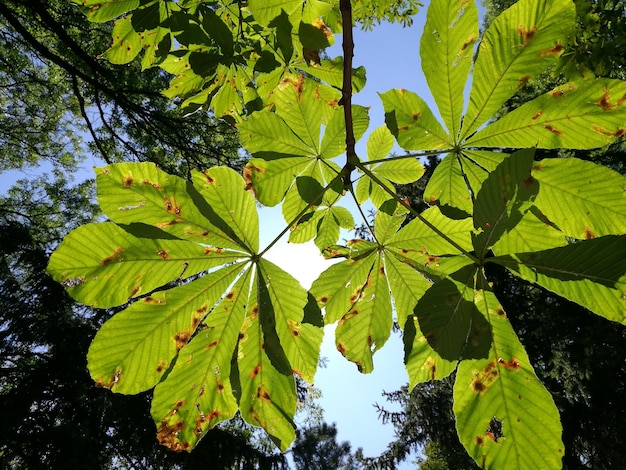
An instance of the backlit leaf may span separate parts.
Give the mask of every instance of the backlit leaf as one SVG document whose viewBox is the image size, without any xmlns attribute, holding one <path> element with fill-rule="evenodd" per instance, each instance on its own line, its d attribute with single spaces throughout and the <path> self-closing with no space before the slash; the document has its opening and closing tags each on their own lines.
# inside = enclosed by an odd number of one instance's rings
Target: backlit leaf
<svg viewBox="0 0 626 470">
<path fill-rule="evenodd" d="M 139 35 L 134 29 L 130 17 L 116 21 L 113 31 L 113 43 L 106 53 L 106 57 L 111 63 L 118 64 L 125 64 L 131 61 L 138 55 L 142 48 L 142 41 Z"/>
<path fill-rule="evenodd" d="M 492 334 L 491 347 L 487 358 L 460 362 L 454 386 L 454 410 L 460 440 L 477 463 L 485 469 L 515 469 L 560 468 L 564 449 L 560 436 L 561 428 L 558 411 L 549 393 L 536 377 L 526 353 L 510 324 L 503 309 L 483 279 L 476 293 L 475 305 L 490 325 Z"/>
<path fill-rule="evenodd" d="M 537 207 L 568 236 L 580 239 L 590 239 L 598 236 L 626 233 L 626 178 L 611 169 L 585 161 L 573 158 L 564 159 L 544 159 L 533 166 L 532 176 L 539 182 L 540 189 L 536 201 Z"/>
<path fill-rule="evenodd" d="M 561 247 L 540 251 L 499 256 L 491 260 L 506 267 L 515 274 L 530 282 L 537 284 L 565 298 L 582 305 L 597 314 L 614 321 L 626 324 L 626 235 L 616 236 L 612 235 L 574 243 Z"/>
<path fill-rule="evenodd" d="M 422 67 L 428 84 L 446 126 L 452 138 L 456 139 L 461 121 L 465 85 L 469 74 L 475 43 L 478 39 L 478 11 L 473 1 L 446 0 L 448 1 L 433 1 L 428 9 L 427 19 L 420 45 L 420 51 Z"/>
<path fill-rule="evenodd" d="M 379 95 L 383 103 L 385 112 L 385 121 L 390 131 L 396 138 L 400 146 L 406 150 L 442 150 L 453 147 L 452 141 L 435 117 L 426 103 L 414 93 L 406 90 L 393 89 Z"/>
<path fill-rule="evenodd" d="M 465 139 L 475 131 L 485 122 L 520 88 L 533 78 L 544 71 L 561 53 L 574 27 L 575 8 L 571 0 L 523 0 L 516 3 L 496 18 L 488 28 L 479 46 L 473 76 L 469 105 L 462 125 L 461 138 Z"/>
<path fill-rule="evenodd" d="M 618 80 L 598 79 L 593 81 L 571 82 L 561 86 L 527 103 L 486 127 L 467 140 L 467 145 L 490 147 L 524 147 L 590 149 L 605 146 L 626 135 L 626 105 L 624 105 L 626 93 L 626 82 Z"/>
</svg>

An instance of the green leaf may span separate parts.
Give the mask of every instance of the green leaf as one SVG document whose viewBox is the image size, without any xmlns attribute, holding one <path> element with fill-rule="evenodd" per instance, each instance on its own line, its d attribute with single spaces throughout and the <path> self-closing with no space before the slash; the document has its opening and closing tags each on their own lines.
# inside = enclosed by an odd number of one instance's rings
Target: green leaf
<svg viewBox="0 0 626 470">
<path fill-rule="evenodd" d="M 173 450 L 188 450 L 194 447 L 198 440 L 211 428 L 220 422 L 231 418 L 239 410 L 231 382 L 231 360 L 247 310 L 248 292 L 251 269 L 244 274 L 205 318 L 198 332 L 179 353 L 175 364 L 167 378 L 156 385 L 151 407 L 151 413 L 157 426 L 157 438 L 159 442 Z"/>
<path fill-rule="evenodd" d="M 489 147 L 524 147 L 589 149 L 601 147 L 614 142 L 626 134 L 626 105 L 624 105 L 626 93 L 626 82 L 620 80 L 599 79 L 592 81 L 569 82 L 523 105 L 469 138 L 465 145 Z"/>
<path fill-rule="evenodd" d="M 259 223 L 255 200 L 252 193 L 246 190 L 246 184 L 239 174 L 226 167 L 214 167 L 202 173 L 194 171 L 192 175 L 194 186 L 218 218 L 225 223 L 225 231 L 249 252 L 254 253 L 258 252 L 259 234 Z"/>
<path fill-rule="evenodd" d="M 301 0 L 289 0 L 285 1 L 271 0 L 249 0 L 248 7 L 254 16 L 255 20 L 260 24 L 264 26 L 268 26 L 272 20 L 281 15 L 282 11 L 283 11 L 289 16 L 298 10 L 302 8 L 302 4 Z"/>
<path fill-rule="evenodd" d="M 390 289 L 392 293 L 395 312 L 399 326 L 404 329 L 408 317 L 412 315 L 414 308 L 418 301 L 430 286 L 430 282 L 420 273 L 407 264 L 398 259 L 393 253 L 385 252 L 385 269 Z"/>
<path fill-rule="evenodd" d="M 320 85 L 308 80 L 302 75 L 291 77 L 284 77 L 272 94 L 277 113 L 288 123 L 292 131 L 310 148 L 314 150 L 314 155 L 319 155 L 320 133 L 320 128 L 337 110 L 336 106 L 332 107 L 329 103 L 323 100 L 317 89 Z"/>
<path fill-rule="evenodd" d="M 112 221 L 121 224 L 130 224 L 140 222 L 162 231 L 163 238 L 168 235 L 216 247 L 248 251 L 245 243 L 237 239 L 232 230 L 197 193 L 192 186 L 180 177 L 169 175 L 150 163 L 124 163 L 109 166 L 102 169 L 97 169 L 97 188 L 98 200 L 103 211 Z M 237 176 L 241 183 L 229 189 L 233 201 L 238 201 L 243 197 L 244 187 L 243 180 Z M 224 213 L 235 207 L 225 206 Z M 234 174 L 234 170 L 225 170 Z"/>
<path fill-rule="evenodd" d="M 539 188 L 535 181 L 531 177 L 530 172 L 535 153 L 533 149 L 527 149 L 516 152 L 504 160 L 489 176 L 485 181 L 476 197 L 474 208 L 474 226 L 478 232 L 473 239 L 474 248 L 479 258 L 483 258 L 489 249 L 494 244 L 507 232 L 514 229 L 530 206 Z"/>
<path fill-rule="evenodd" d="M 564 449 L 561 439 L 561 428 L 558 411 L 550 394 L 536 377 L 526 353 L 510 324 L 503 309 L 483 279 L 476 293 L 475 305 L 489 323 L 493 338 L 488 358 L 461 362 L 457 371 L 453 395 L 457 429 L 461 441 L 470 454 L 483 469 L 512 469 L 525 470 L 561 468 Z"/>
<path fill-rule="evenodd" d="M 458 271 L 451 276 L 433 284 L 418 301 L 414 311 L 417 317 L 422 332 L 432 349 L 443 359 L 447 361 L 457 361 L 461 359 L 481 358 L 485 356 L 489 346 L 491 338 L 490 327 L 474 304 L 474 290 L 473 286 L 476 266 L 468 266 Z"/>
<path fill-rule="evenodd" d="M 389 129 L 396 138 L 400 146 L 406 150 L 437 150 L 451 148 L 453 144 L 449 137 L 439 123 L 426 103 L 413 92 L 402 90 L 393 89 L 379 95 L 383 103 L 385 112 L 385 121 Z"/>
<path fill-rule="evenodd" d="M 593 163 L 573 158 L 557 159 L 544 159 L 533 166 L 532 176 L 539 182 L 540 190 L 536 200 L 537 207 L 568 236 L 580 239 L 588 239 L 598 236 L 626 233 L 626 178 L 613 170 Z"/>
<path fill-rule="evenodd" d="M 493 246 L 493 251 L 497 254 L 531 252 L 566 245 L 567 243 L 565 236 L 562 232 L 555 228 L 539 210 L 534 207 L 532 207 L 513 228 L 504 233 L 500 238 Z"/>
<path fill-rule="evenodd" d="M 332 59 L 322 59 L 319 64 L 299 64 L 297 68 L 310 75 L 324 82 L 333 87 L 340 89 L 342 88 L 344 62 L 343 57 L 339 56 Z M 362 66 L 352 70 L 352 92 L 357 93 L 363 89 L 366 83 L 366 70 Z"/>
<path fill-rule="evenodd" d="M 463 98 L 465 86 L 469 73 L 473 55 L 474 45 L 478 38 L 478 9 L 473 1 L 446 0 L 448 1 L 432 1 L 428 9 L 426 23 L 420 45 L 420 52 L 422 67 L 428 84 L 446 126 L 453 139 L 457 139 L 463 108 Z"/>
<path fill-rule="evenodd" d="M 101 23 L 107 22 L 139 7 L 140 0 L 72 0 L 73 2 L 88 8 L 87 15 L 90 21 Z"/>
<path fill-rule="evenodd" d="M 275 319 L 275 328 L 281 345 L 294 373 L 311 383 L 316 372 L 323 333 L 322 329 L 309 323 L 303 323 L 304 309 L 308 301 L 307 291 L 291 275 L 269 262 L 261 259 L 259 263 L 258 286 L 261 302 L 260 306 L 261 314 L 272 315 Z"/>
<path fill-rule="evenodd" d="M 382 162 L 371 169 L 375 175 L 397 184 L 409 184 L 418 180 L 424 173 L 424 168 L 418 160 L 413 157 Z"/>
<path fill-rule="evenodd" d="M 475 65 L 469 104 L 463 123 L 460 138 L 464 139 L 473 133 L 485 122 L 522 86 L 534 77 L 546 70 L 549 65 L 555 61 L 562 51 L 575 24 L 575 9 L 572 0 L 521 0 L 497 17 L 488 28 L 480 44 Z"/>
<path fill-rule="evenodd" d="M 142 48 L 142 42 L 141 38 L 134 28 L 130 16 L 116 21 L 112 32 L 113 38 L 113 42 L 111 46 L 105 54 L 106 58 L 113 64 L 125 64 L 130 62 L 138 55 Z"/>
<path fill-rule="evenodd" d="M 242 145 L 249 151 L 254 154 L 262 153 L 274 156 L 312 156 L 317 154 L 316 149 L 309 144 L 303 141 L 280 116 L 271 112 L 263 111 L 254 113 L 246 120 L 239 124 L 240 137 Z"/>
<path fill-rule="evenodd" d="M 313 282 L 310 291 L 317 301 L 319 305 L 325 309 L 324 321 L 326 325 L 336 322 L 342 318 L 351 308 L 359 297 L 376 257 L 375 252 L 376 244 L 366 243 L 366 248 L 358 259 L 351 259 L 332 265 L 327 269 Z"/>
<path fill-rule="evenodd" d="M 254 283 L 250 292 L 248 312 L 241 329 L 237 357 L 241 394 L 239 407 L 242 416 L 248 423 L 264 428 L 278 447 L 284 452 L 295 438 L 295 426 L 293 422 L 296 406 L 295 380 L 272 325 L 275 320 L 273 315 L 271 301 L 267 300 L 268 291 L 258 292 L 259 283 Z"/>
<path fill-rule="evenodd" d="M 369 161 L 380 160 L 388 156 L 393 148 L 395 141 L 393 136 L 386 126 L 381 126 L 372 131 L 367 142 L 367 153 Z"/>
<path fill-rule="evenodd" d="M 294 183 L 297 176 L 304 172 L 316 163 L 318 159 L 312 158 L 304 158 L 295 157 L 291 158 L 280 158 L 272 160 L 268 160 L 257 158 L 251 159 L 244 170 L 244 174 L 249 186 L 255 193 L 260 203 L 267 206 L 274 206 L 284 199 L 286 192 Z"/>
<path fill-rule="evenodd" d="M 409 316 L 405 324 L 403 338 L 405 355 L 404 360 L 409 379 L 409 392 L 419 383 L 434 380 L 440 380 L 451 374 L 456 368 L 458 360 L 445 360 L 429 345 L 427 340 L 419 328 L 418 319 L 416 315 Z"/>
<path fill-rule="evenodd" d="M 572 243 L 566 246 L 540 251 L 499 256 L 489 260 L 506 267 L 515 274 L 528 281 L 539 285 L 565 298 L 581 305 L 593 312 L 610 320 L 626 324 L 626 235 L 616 236 L 610 235 L 604 237 Z"/>
<path fill-rule="evenodd" d="M 85 304 L 100 308 L 106 308 L 123 304 L 135 297 L 146 294 L 170 282 L 197 274 L 219 265 L 232 262 L 242 258 L 245 254 L 226 250 L 209 247 L 181 240 L 138 238 L 112 223 L 88 224 L 69 233 L 51 257 L 47 271 L 55 280 L 64 284 L 75 299 Z"/>
<path fill-rule="evenodd" d="M 338 112 L 333 114 L 326 126 L 320 149 L 320 156 L 326 159 L 330 159 L 338 156 L 346 151 L 346 145 L 345 120 L 342 112 Z M 369 125 L 369 117 L 367 108 L 360 106 L 353 106 L 352 110 L 353 122 L 353 129 L 355 141 L 359 140 L 367 129 Z"/>
<path fill-rule="evenodd" d="M 99 330 L 91 345 L 87 356 L 90 373 L 97 385 L 110 388 L 116 392 L 132 394 L 147 390 L 153 387 L 160 381 L 179 351 L 185 346 L 207 314 L 236 278 L 242 268 L 241 264 L 236 264 L 212 273 L 191 283 L 173 288 L 166 292 L 157 292 L 134 303 L 129 307 L 110 318 Z"/>
<path fill-rule="evenodd" d="M 420 264 L 428 265 L 446 261 L 437 257 L 450 254 L 460 254 L 459 250 L 444 239 L 426 224 L 417 218 L 406 225 L 393 237 L 386 243 L 386 247 L 403 256 L 412 259 L 419 260 Z M 438 207 L 432 207 L 421 213 L 426 220 L 448 236 L 468 252 L 473 250 L 470 234 L 472 230 L 472 222 L 470 218 L 458 220 L 451 219 L 442 214 Z"/>
<path fill-rule="evenodd" d="M 473 204 L 471 194 L 467 186 L 466 180 L 459 162 L 459 157 L 453 153 L 448 153 L 437 166 L 426 187 L 424 194 L 425 201 L 430 204 L 436 204 L 442 207 L 448 206 L 452 208 L 460 210 L 468 216 L 473 212 Z"/>
<path fill-rule="evenodd" d="M 382 258 L 380 252 L 373 260 L 365 282 L 348 312 L 339 320 L 336 330 L 336 346 L 339 352 L 347 359 L 355 363 L 359 371 L 363 373 L 369 373 L 373 371 L 373 354 L 382 347 L 389 337 L 392 324 L 392 316 L 391 301 Z"/>
</svg>

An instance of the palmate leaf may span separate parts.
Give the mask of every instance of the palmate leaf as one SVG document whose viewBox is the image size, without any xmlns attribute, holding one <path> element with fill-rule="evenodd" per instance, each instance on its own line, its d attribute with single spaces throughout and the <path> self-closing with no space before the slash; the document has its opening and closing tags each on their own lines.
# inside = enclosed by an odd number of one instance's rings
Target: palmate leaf
<svg viewBox="0 0 626 470">
<path fill-rule="evenodd" d="M 564 449 L 560 436 L 561 428 L 558 411 L 549 393 L 536 377 L 526 353 L 510 324 L 503 310 L 480 271 L 474 304 L 490 325 L 492 338 L 488 358 L 462 361 L 458 367 L 453 394 L 457 429 L 461 441 L 470 454 L 483 469 L 515 469 L 560 468 Z"/>
<path fill-rule="evenodd" d="M 230 169 L 219 167 L 193 174 L 193 184 L 160 171 L 150 164 L 119 164 L 98 170 L 99 200 L 104 211 L 115 223 L 91 224 L 71 233 L 52 256 L 48 270 L 54 278 L 65 283 L 76 298 L 91 305 L 110 306 L 123 304 L 133 297 L 142 296 L 102 325 L 88 352 L 89 371 L 98 385 L 123 393 L 138 393 L 156 386 L 152 411 L 159 441 L 174 450 L 191 450 L 208 429 L 239 411 L 251 424 L 263 426 L 283 451 L 295 438 L 292 420 L 296 401 L 293 373 L 311 382 L 316 369 L 322 337 L 321 325 L 304 322 L 305 305 L 312 312 L 308 294 L 293 277 L 258 256 L 258 217 L 252 192 L 247 191 L 243 178 Z M 183 275 L 192 279 L 181 284 Z"/>
<path fill-rule="evenodd" d="M 407 368 L 413 382 L 424 380 L 423 370 L 426 363 L 429 369 L 438 358 L 439 374 L 447 374 L 454 366 L 454 360 L 458 360 L 468 334 L 468 328 L 451 328 L 463 341 L 457 353 L 435 352 L 430 347 L 424 348 L 414 343 L 424 341 L 422 334 L 417 335 L 417 326 L 413 321 L 413 308 L 432 293 L 432 298 L 439 298 L 439 282 L 430 287 L 433 279 L 439 279 L 472 263 L 467 257 L 453 255 L 457 249 L 448 243 L 432 244 L 432 249 L 443 256 L 430 255 L 423 243 L 429 243 L 428 237 L 436 238 L 435 233 L 423 221 L 416 219 L 396 233 L 405 216 L 401 215 L 392 216 L 380 211 L 376 216 L 374 231 L 378 244 L 361 240 L 355 241 L 341 253 L 349 259 L 330 267 L 320 275 L 311 288 L 311 292 L 325 312 L 325 324 L 339 323 L 336 330 L 336 346 L 342 355 L 357 365 L 360 372 L 367 373 L 373 371 L 373 355 L 387 340 L 391 330 L 394 309 L 398 323 L 403 328 L 409 323 L 408 341 L 405 347 Z M 463 245 L 470 246 L 468 225 L 471 221 L 455 221 L 440 214 L 436 207 L 424 213 L 427 221 L 440 229 L 452 234 L 457 228 L 467 240 L 453 234 Z M 471 346 L 472 351 L 478 351 L 483 343 L 479 337 L 485 329 L 479 327 L 476 319 L 476 326 L 470 335 L 472 341 L 476 338 L 476 344 Z M 441 355 L 455 356 L 447 361 L 441 361 Z M 472 289 L 462 289 L 456 287 L 470 297 Z M 435 326 L 425 335 L 434 337 Z M 463 320 L 467 325 L 473 320 L 471 312 L 467 321 Z M 432 299 L 425 301 L 424 305 L 432 305 Z M 472 273 L 468 271 L 467 280 L 473 278 Z M 430 318 L 442 319 L 441 315 L 435 315 Z M 415 249 L 415 243 L 420 243 L 419 249 Z"/>
</svg>

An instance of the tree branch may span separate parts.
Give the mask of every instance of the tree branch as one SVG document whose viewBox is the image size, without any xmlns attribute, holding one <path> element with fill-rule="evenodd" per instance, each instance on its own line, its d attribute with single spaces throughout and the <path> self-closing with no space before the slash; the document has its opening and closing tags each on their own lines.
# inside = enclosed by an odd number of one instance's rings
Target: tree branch
<svg viewBox="0 0 626 470">
<path fill-rule="evenodd" d="M 342 97 L 340 102 L 344 109 L 344 115 L 346 131 L 346 150 L 347 162 L 343 169 L 343 179 L 344 187 L 349 188 L 351 185 L 350 175 L 355 168 L 355 164 L 358 160 L 355 149 L 355 141 L 353 125 L 352 108 L 352 67 L 354 51 L 352 9 L 350 0 L 340 0 L 340 9 L 342 17 L 344 63 L 343 69 Z"/>
</svg>

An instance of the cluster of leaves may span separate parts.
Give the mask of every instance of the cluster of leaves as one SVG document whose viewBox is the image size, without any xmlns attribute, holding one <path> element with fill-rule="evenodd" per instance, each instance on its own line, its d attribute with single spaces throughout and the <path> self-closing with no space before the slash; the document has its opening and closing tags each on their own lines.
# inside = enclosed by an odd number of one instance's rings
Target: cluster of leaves
<svg viewBox="0 0 626 470">
<path fill-rule="evenodd" d="M 152 409 L 160 442 L 174 450 L 190 450 L 207 429 L 239 412 L 248 422 L 263 426 L 282 450 L 295 439 L 292 418 L 296 407 L 294 374 L 311 381 L 317 366 L 323 324 L 336 323 L 336 348 L 364 374 L 373 370 L 373 354 L 385 344 L 395 319 L 404 331 L 405 359 L 410 385 L 447 376 L 455 369 L 454 408 L 460 440 L 477 463 L 488 468 L 558 468 L 563 454 L 558 410 L 538 378 L 488 279 L 485 268 L 493 263 L 613 321 L 626 322 L 626 206 L 624 178 L 610 169 L 572 158 L 534 160 L 534 148 L 594 148 L 614 142 L 626 134 L 626 82 L 607 79 L 566 83 L 493 122 L 488 120 L 522 86 L 555 63 L 574 27 L 575 5 L 569 0 L 522 0 L 495 19 L 478 44 L 478 11 L 473 1 L 432 0 L 421 44 L 422 66 L 443 123 L 416 93 L 395 89 L 381 94 L 387 125 L 374 130 L 367 141 L 367 161 L 350 151 L 369 126 L 366 109 L 349 106 L 351 93 L 362 86 L 362 72 L 341 66 L 343 59 L 319 59 L 318 51 L 331 43 L 333 24 L 342 16 L 346 54 L 350 55 L 350 4 L 341 1 L 341 12 L 330 3 L 290 1 L 276 6 L 261 2 L 145 2 L 90 2 L 92 19 L 103 21 L 135 9 L 117 21 L 109 59 L 127 61 L 144 48 L 144 66 L 178 64 L 168 94 L 185 95 L 184 107 L 212 109 L 238 123 L 242 144 L 253 156 L 242 176 L 220 167 L 194 173 L 190 182 L 165 174 L 149 164 L 122 164 L 97 170 L 99 204 L 111 222 L 84 226 L 70 234 L 53 255 L 48 270 L 78 301 L 102 307 L 130 303 L 101 328 L 89 351 L 89 370 L 98 384 L 126 394 L 155 388 Z M 265 260 L 259 245 L 255 199 L 264 205 L 280 204 L 292 242 L 314 241 L 326 256 L 346 259 L 329 267 L 306 292 L 291 275 Z M 418 156 L 445 155 L 427 184 L 425 198 L 430 207 L 405 224 L 409 207 L 396 195 L 394 185 L 415 182 L 423 172 Z M 376 208 L 372 238 L 337 245 L 340 229 L 353 225 L 352 215 L 339 205 L 346 193 L 359 203 L 370 200 Z M 395 142 L 412 154 L 387 157 Z M 472 67 L 473 77 L 466 111 L 463 92 Z M 348 159 L 342 168 L 334 159 L 346 150 Z"/>
</svg>

